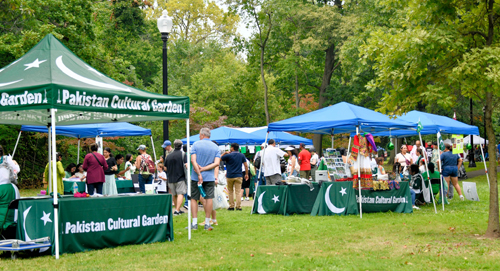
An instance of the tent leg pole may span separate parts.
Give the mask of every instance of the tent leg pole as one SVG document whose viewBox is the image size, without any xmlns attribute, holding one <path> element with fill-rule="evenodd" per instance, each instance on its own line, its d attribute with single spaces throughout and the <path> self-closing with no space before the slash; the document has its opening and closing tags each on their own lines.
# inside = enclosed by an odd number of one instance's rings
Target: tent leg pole
<svg viewBox="0 0 500 271">
<path fill-rule="evenodd" d="M 447 196 L 444 192 L 444 184 L 443 186 L 444 179 L 442 175 L 442 169 L 440 155 L 441 157 L 440 150 L 439 144 L 440 145 L 439 139 L 439 135 L 437 133 L 438 154 L 439 154 L 438 156 L 440 177 L 441 183 L 440 181 L 441 189 L 441 196 L 442 206 L 443 212 L 445 209 L 445 199 Z"/>
<path fill-rule="evenodd" d="M 153 151 L 155 164 L 157 160 L 155 149 L 155 148 L 152 135 L 150 136 L 151 142 L 151 143 Z M 155 179 L 159 178 L 157 176 L 158 172 L 157 174 L 156 164 L 155 166 Z M 167 157 L 164 157 L 164 162 L 166 158 Z"/>
<path fill-rule="evenodd" d="M 361 186 L 361 179 L 360 172 L 361 174 L 360 167 L 360 161 L 361 155 L 359 151 L 358 152 L 357 160 L 358 166 L 358 184 L 359 200 L 359 204 L 360 218 L 362 218 L 362 203 Z M 357 126 L 356 129 L 356 136 L 360 135 L 359 134 L 359 126 Z"/>
<path fill-rule="evenodd" d="M 347 156 L 348 158 L 350 154 L 350 150 L 351 140 L 353 138 L 349 137 L 348 147 L 347 152 Z"/>
<path fill-rule="evenodd" d="M 191 165 L 190 144 L 190 122 L 188 118 L 186 121 L 187 147 L 186 152 L 187 160 L 187 181 L 188 187 L 187 189 L 188 199 L 186 199 L 188 202 L 188 240 L 191 240 L 191 188 Z"/>
<path fill-rule="evenodd" d="M 79 164 L 80 152 L 80 138 L 78 138 L 78 143 L 77 158 L 77 166 Z"/>
<path fill-rule="evenodd" d="M 490 182 L 489 178 L 488 171 L 486 163 L 484 154 L 483 150 L 483 146 L 484 145 L 480 144 L 480 147 L 482 155 L 482 159 L 484 164 L 486 177 L 487 177 L 488 184 L 489 190 L 490 188 Z M 486 142 L 486 139 L 485 140 Z"/>
<path fill-rule="evenodd" d="M 57 170 L 56 159 L 57 161 L 56 152 L 56 139 L 55 141 L 56 131 L 55 109 L 50 109 L 51 113 L 51 123 L 52 135 L 51 133 L 52 141 L 52 154 L 53 152 L 52 159 L 52 169 L 54 173 L 52 177 L 53 181 L 53 194 L 54 216 L 54 221 L 55 241 L 54 239 L 55 245 L 55 255 L 56 259 L 59 259 L 59 228 L 58 230 L 59 222 L 58 212 L 57 183 Z"/>
<path fill-rule="evenodd" d="M 51 129 L 49 125 L 48 130 L 48 153 L 49 157 L 48 161 L 49 167 L 49 171 L 48 169 L 49 176 L 45 176 L 48 186 L 48 190 L 49 194 L 53 191 L 52 188 L 52 171 L 50 168 L 51 163 L 52 159 L 52 151 Z"/>
<path fill-rule="evenodd" d="M 267 145 L 268 138 L 269 134 L 269 132 L 267 132 L 264 144 L 264 149 L 262 153 L 261 161 L 259 169 L 259 174 L 257 180 L 257 187 L 256 185 L 254 193 L 256 193 L 259 183 L 262 172 L 262 168 L 265 152 Z M 253 206 L 251 209 L 251 214 L 253 214 Z"/>
<path fill-rule="evenodd" d="M 431 196 L 435 211 L 436 215 L 437 214 L 437 210 L 434 196 L 432 190 L 432 186 L 430 181 L 430 177 L 429 173 L 427 159 L 429 158 L 426 158 L 427 154 L 424 156 L 424 160 L 427 174 L 427 179 L 430 191 L 430 196 Z M 420 131 L 419 134 L 420 142 L 423 142 L 422 139 Z"/>
<path fill-rule="evenodd" d="M 20 138 L 22 131 L 20 131 L 15 145 L 12 155 L 12 159 L 14 159 L 15 154 Z"/>
</svg>

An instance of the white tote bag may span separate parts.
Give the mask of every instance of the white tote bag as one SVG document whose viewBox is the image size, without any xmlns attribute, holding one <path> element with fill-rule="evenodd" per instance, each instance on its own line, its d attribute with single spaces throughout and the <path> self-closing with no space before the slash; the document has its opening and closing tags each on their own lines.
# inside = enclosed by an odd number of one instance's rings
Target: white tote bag
<svg viewBox="0 0 500 271">
<path fill-rule="evenodd" d="M 215 187 L 214 191 L 213 208 L 214 210 L 219 209 L 225 209 L 229 208 L 229 205 L 226 198 L 226 193 L 225 195 L 224 190 L 225 186 L 219 184 Z"/>
</svg>

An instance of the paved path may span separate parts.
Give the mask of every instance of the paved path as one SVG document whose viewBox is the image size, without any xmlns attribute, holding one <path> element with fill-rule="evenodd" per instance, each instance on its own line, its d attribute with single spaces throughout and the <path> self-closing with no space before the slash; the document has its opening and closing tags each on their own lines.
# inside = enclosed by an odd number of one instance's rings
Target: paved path
<svg viewBox="0 0 500 271">
<path fill-rule="evenodd" d="M 468 172 L 468 168 L 466 167 L 465 167 L 468 178 L 473 178 L 479 176 L 485 175 L 485 173 L 484 169 L 472 171 Z M 497 172 L 500 172 L 500 166 L 497 167 Z M 460 180 L 462 180 L 461 178 Z"/>
</svg>

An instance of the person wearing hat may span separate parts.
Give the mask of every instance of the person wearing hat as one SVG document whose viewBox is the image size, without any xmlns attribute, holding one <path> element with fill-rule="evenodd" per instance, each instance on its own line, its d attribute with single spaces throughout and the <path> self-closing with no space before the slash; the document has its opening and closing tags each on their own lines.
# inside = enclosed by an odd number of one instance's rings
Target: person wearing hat
<svg viewBox="0 0 500 271">
<path fill-rule="evenodd" d="M 259 164 L 260 165 L 254 165 L 257 170 L 256 171 L 256 175 L 258 179 L 258 185 L 265 185 L 266 183 L 266 181 L 264 175 L 264 167 Z M 266 143 L 262 143 L 261 146 L 261 150 L 256 153 L 253 160 L 256 161 L 258 157 L 263 157 L 264 150 L 266 147 Z M 263 162 L 262 160 L 261 162 Z M 259 174 L 260 171 L 260 175 Z M 258 177 L 260 176 L 260 178 Z"/>
<path fill-rule="evenodd" d="M 165 151 L 164 157 L 164 161 L 165 161 L 167 156 L 174 151 L 174 150 L 171 145 L 173 144 L 168 140 L 167 140 L 163 143 L 162 147 Z"/>
<path fill-rule="evenodd" d="M 311 175 L 311 162 L 310 164 L 311 157 L 311 153 L 305 148 L 305 144 L 301 142 L 299 146 L 300 152 L 298 156 L 298 160 L 300 167 L 300 172 L 299 170 L 300 177 L 309 180 L 309 179 Z"/>
<path fill-rule="evenodd" d="M 140 152 L 136 159 L 135 166 L 139 171 L 138 179 L 140 192 L 145 193 L 145 184 L 152 184 L 153 179 L 153 175 L 147 170 L 147 161 L 152 159 L 150 155 L 146 153 L 146 147 L 145 145 L 141 145 L 136 149 Z M 145 167 L 146 164 L 146 169 Z"/>
</svg>

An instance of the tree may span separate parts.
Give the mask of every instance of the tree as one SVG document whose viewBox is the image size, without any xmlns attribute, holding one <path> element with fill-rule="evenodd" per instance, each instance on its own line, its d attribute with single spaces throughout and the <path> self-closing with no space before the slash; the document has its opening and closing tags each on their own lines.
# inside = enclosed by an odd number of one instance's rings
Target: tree
<svg viewBox="0 0 500 271">
<path fill-rule="evenodd" d="M 500 58 L 499 39 L 493 34 L 499 28 L 500 6 L 494 0 L 474 1 L 433 1 L 411 0 L 389 0 L 379 2 L 379 8 L 395 15 L 389 27 L 375 27 L 366 30 L 372 33 L 366 44 L 360 48 L 362 64 L 373 61 L 377 77 L 367 85 L 368 89 L 383 88 L 385 93 L 380 105 L 380 111 L 398 114 L 406 112 L 421 104 L 435 104 L 447 108 L 453 107 L 459 95 L 471 98 L 485 107 L 485 124 L 489 142 L 496 142 L 492 121 L 493 105 L 498 104 L 499 96 Z M 490 158 L 489 170 L 490 184 L 490 200 L 488 227 L 485 236 L 496 238 L 500 237 L 497 173 L 495 162 Z M 489 144 L 489 152 L 494 153 L 494 144 Z"/>
</svg>

